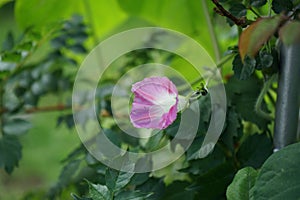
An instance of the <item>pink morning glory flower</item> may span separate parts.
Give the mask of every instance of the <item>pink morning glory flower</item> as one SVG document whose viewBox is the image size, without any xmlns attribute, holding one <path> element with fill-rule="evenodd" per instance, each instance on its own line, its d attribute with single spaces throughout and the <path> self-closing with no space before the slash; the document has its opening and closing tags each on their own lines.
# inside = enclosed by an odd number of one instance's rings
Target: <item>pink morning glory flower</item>
<svg viewBox="0 0 300 200">
<path fill-rule="evenodd" d="M 141 128 L 164 129 L 167 127 L 176 119 L 177 115 L 178 107 L 177 109 L 178 101 L 178 92 L 176 87 L 168 78 L 164 77 L 150 77 L 143 80 L 134 84 L 133 85 L 131 91 L 135 94 L 130 115 L 130 119 L 135 128 Z"/>
</svg>

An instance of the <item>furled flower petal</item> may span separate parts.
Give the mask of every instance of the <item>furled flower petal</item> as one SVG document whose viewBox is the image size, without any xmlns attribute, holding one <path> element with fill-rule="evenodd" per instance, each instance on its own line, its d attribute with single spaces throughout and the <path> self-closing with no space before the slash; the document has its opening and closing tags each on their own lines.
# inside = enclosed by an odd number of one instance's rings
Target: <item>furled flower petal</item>
<svg viewBox="0 0 300 200">
<path fill-rule="evenodd" d="M 134 126 L 138 128 L 142 128 L 163 129 L 167 127 L 175 120 L 177 116 L 178 92 L 176 87 L 168 78 L 164 77 L 150 77 L 143 80 L 134 84 L 133 85 L 131 90 L 135 95 L 130 116 L 131 121 Z"/>
</svg>

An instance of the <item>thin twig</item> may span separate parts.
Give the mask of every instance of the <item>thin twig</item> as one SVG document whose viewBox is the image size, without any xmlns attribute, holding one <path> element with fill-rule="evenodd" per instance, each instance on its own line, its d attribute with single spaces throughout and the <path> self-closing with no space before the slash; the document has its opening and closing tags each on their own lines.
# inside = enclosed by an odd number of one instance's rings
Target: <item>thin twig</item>
<svg viewBox="0 0 300 200">
<path fill-rule="evenodd" d="M 245 17 L 237 18 L 224 8 L 218 1 L 219 0 L 212 0 L 212 1 L 215 5 L 216 6 L 215 11 L 222 16 L 224 16 L 228 18 L 234 22 L 237 26 L 246 27 L 248 24 L 247 19 Z"/>
</svg>

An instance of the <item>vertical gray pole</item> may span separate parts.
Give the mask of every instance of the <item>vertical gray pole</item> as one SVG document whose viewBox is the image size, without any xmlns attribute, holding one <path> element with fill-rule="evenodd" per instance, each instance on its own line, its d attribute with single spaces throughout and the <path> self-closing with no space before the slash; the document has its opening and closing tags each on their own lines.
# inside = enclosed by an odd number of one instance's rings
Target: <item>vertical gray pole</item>
<svg viewBox="0 0 300 200">
<path fill-rule="evenodd" d="M 281 49 L 280 58 L 281 62 L 280 64 L 278 86 L 276 108 L 275 124 L 274 137 L 274 152 L 292 143 L 296 142 L 297 138 L 298 119 L 299 113 L 300 75 L 300 43 L 297 44 L 290 45 L 288 46 L 282 45 Z"/>
</svg>

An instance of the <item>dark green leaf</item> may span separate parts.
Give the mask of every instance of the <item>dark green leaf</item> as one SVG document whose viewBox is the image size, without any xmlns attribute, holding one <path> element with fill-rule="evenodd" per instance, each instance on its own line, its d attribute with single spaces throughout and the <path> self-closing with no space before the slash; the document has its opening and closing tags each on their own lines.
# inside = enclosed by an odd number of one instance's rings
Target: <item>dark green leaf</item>
<svg viewBox="0 0 300 200">
<path fill-rule="evenodd" d="M 146 182 L 149 178 L 149 173 L 135 173 L 131 179 L 129 185 L 133 185 L 137 186 L 141 185 Z"/>
<path fill-rule="evenodd" d="M 13 32 L 9 32 L 6 37 L 6 38 L 3 43 L 2 46 L 2 50 L 4 51 L 8 51 L 13 49 L 14 45 L 14 37 L 12 33 Z M 1 6 L 1 2 L 0 4 Z"/>
<path fill-rule="evenodd" d="M 272 66 L 273 62 L 273 58 L 272 54 L 266 51 L 260 51 L 259 54 L 260 64 L 262 69 L 264 68 L 268 68 Z"/>
<path fill-rule="evenodd" d="M 243 63 L 239 55 L 237 55 L 234 59 L 232 64 L 233 64 L 234 75 L 240 80 L 245 80 L 249 78 L 253 73 L 255 69 L 256 64 L 256 60 L 247 56 L 245 58 Z"/>
<path fill-rule="evenodd" d="M 149 193 L 153 193 L 152 194 L 147 200 L 154 200 L 161 199 L 164 193 L 165 189 L 165 185 L 162 179 L 149 178 L 146 182 L 141 185 L 137 187 L 137 190 L 141 191 L 141 192 L 149 194 Z"/>
<path fill-rule="evenodd" d="M 4 168 L 7 173 L 12 173 L 14 167 L 18 166 L 18 163 L 22 156 L 22 155 L 21 151 L 22 147 L 18 139 L 14 136 L 5 135 L 0 138 L 0 168 Z"/>
<path fill-rule="evenodd" d="M 48 194 L 47 194 L 50 199 L 52 199 L 58 195 L 64 187 L 68 186 L 71 182 L 74 177 L 75 177 L 76 173 L 79 169 L 79 166 L 81 162 L 81 160 L 73 160 L 71 161 L 65 165 L 60 174 L 58 182 L 49 190 Z"/>
<path fill-rule="evenodd" d="M 272 149 L 273 147 L 272 142 L 270 138 L 268 138 L 266 134 L 254 134 L 256 135 L 249 136 L 242 144 L 237 153 L 237 157 L 238 159 L 241 163 L 242 167 L 249 166 L 256 168 L 260 168 L 261 166 L 265 161 L 272 153 Z"/>
<path fill-rule="evenodd" d="M 258 97 L 263 86 L 263 82 L 261 80 L 254 76 L 252 76 L 246 80 L 241 81 L 237 80 L 234 76 L 229 79 L 229 80 L 227 84 L 225 85 L 227 94 L 228 102 L 235 106 L 236 109 L 244 120 L 249 121 L 254 123 L 259 126 L 258 127 L 262 129 L 267 130 L 267 126 L 269 122 L 269 121 L 256 114 L 254 111 L 254 108 Z M 263 105 L 262 109 L 266 112 L 267 112 L 266 105 L 263 101 Z"/>
<path fill-rule="evenodd" d="M 5 134 L 12 135 L 20 135 L 25 133 L 32 127 L 31 123 L 27 121 L 22 119 L 16 118 L 17 119 L 12 119 L 4 123 L 4 125 L 3 130 Z"/>
<path fill-rule="evenodd" d="M 227 186 L 231 183 L 235 173 L 235 169 L 234 165 L 230 162 L 227 162 L 220 165 L 207 173 L 198 177 L 197 178 L 193 183 L 193 184 L 188 187 L 187 190 L 191 190 L 190 193 L 194 192 L 193 191 L 197 192 L 197 196 L 193 199 L 221 199 L 223 198 L 226 192 Z"/>
<path fill-rule="evenodd" d="M 232 107 L 228 109 L 227 114 L 226 121 L 226 125 L 224 130 L 220 138 L 220 142 L 221 140 L 227 147 L 232 152 L 234 152 L 235 148 L 235 141 L 239 139 L 242 134 L 243 130 L 242 128 L 243 128 L 241 121 L 241 118 L 234 108 L 232 108 Z"/>
<path fill-rule="evenodd" d="M 62 48 L 66 46 L 66 43 L 65 38 L 61 37 L 56 37 L 58 38 L 55 38 L 51 40 L 51 44 L 53 48 L 58 49 Z"/>
<path fill-rule="evenodd" d="M 231 183 L 227 189 L 226 194 L 227 199 L 230 200 L 249 200 L 250 198 L 250 190 L 254 185 L 258 172 L 254 169 L 250 167 L 246 167 L 238 171 L 234 178 L 232 183 Z"/>
<path fill-rule="evenodd" d="M 256 7 L 257 8 L 262 6 L 266 4 L 267 2 L 267 0 L 250 0 L 250 6 Z"/>
<path fill-rule="evenodd" d="M 108 190 L 107 186 L 98 184 L 96 185 L 97 184 L 93 184 L 89 182 L 88 181 L 89 187 L 89 193 L 92 199 L 95 200 L 110 200 L 112 199 L 111 196 L 109 189 Z"/>
<path fill-rule="evenodd" d="M 123 188 L 129 183 L 131 178 L 134 174 L 135 173 L 130 172 L 126 172 L 114 170 L 115 169 L 108 168 L 105 175 L 106 183 L 107 188 L 112 192 L 118 191 L 119 190 Z M 131 167 L 129 166 L 128 170 L 132 171 L 133 170 L 133 166 Z"/>
<path fill-rule="evenodd" d="M 225 156 L 223 152 L 219 146 L 217 145 L 216 145 L 212 153 L 207 156 L 207 157 L 195 160 L 193 160 L 189 161 L 189 167 L 188 167 L 179 171 L 189 173 L 196 175 L 202 175 L 217 167 L 225 162 Z M 201 147 L 197 146 L 195 150 L 192 145 L 188 150 L 187 153 L 187 155 L 191 155 Z M 192 157 L 188 156 L 188 159 L 192 159 Z M 196 138 L 195 143 L 199 142 Z M 202 144 L 202 143 L 203 142 L 199 143 Z"/>
<path fill-rule="evenodd" d="M 293 4 L 291 0 L 273 0 L 272 3 L 272 10 L 276 13 L 278 14 L 284 11 L 291 11 L 293 8 Z"/>
<path fill-rule="evenodd" d="M 87 51 L 85 47 L 83 45 L 79 44 L 74 44 L 76 45 L 68 46 L 68 50 L 69 49 L 75 53 L 81 54 L 86 53 L 87 53 Z"/>
<path fill-rule="evenodd" d="M 129 200 L 149 200 L 149 197 L 153 194 L 145 194 L 139 191 L 123 191 L 125 192 L 118 193 L 118 195 L 113 199 L 116 200 L 126 200 L 124 199 Z"/>
<path fill-rule="evenodd" d="M 245 16 L 247 13 L 247 9 L 243 4 L 239 3 L 234 3 L 229 5 L 231 5 L 231 6 L 229 10 L 229 12 L 233 15 L 238 18 Z"/>
<path fill-rule="evenodd" d="M 71 194 L 71 195 L 73 199 L 74 200 L 93 200 L 91 198 L 81 197 L 80 197 L 75 194 Z"/>
<path fill-rule="evenodd" d="M 0 0 L 0 8 L 4 5 L 8 3 L 9 2 L 14 1 L 12 0 Z"/>
<path fill-rule="evenodd" d="M 178 181 L 176 181 L 166 187 L 164 195 L 162 199 L 167 200 L 183 200 L 181 199 L 188 200 L 194 200 L 195 198 L 195 192 L 188 189 L 186 188 L 190 185 L 189 184 L 188 182 Z"/>
<path fill-rule="evenodd" d="M 29 105 L 36 106 L 38 101 L 38 97 L 37 97 L 30 92 L 26 92 L 23 97 L 24 103 Z"/>
<path fill-rule="evenodd" d="M 274 200 L 291 199 L 300 199 L 300 178 L 299 180 L 300 174 L 299 168 L 300 164 L 300 143 L 296 143 L 288 146 L 284 148 L 270 156 L 264 164 L 259 172 L 256 182 L 254 186 L 251 190 L 251 200 L 257 200 L 270 199 Z"/>
</svg>

